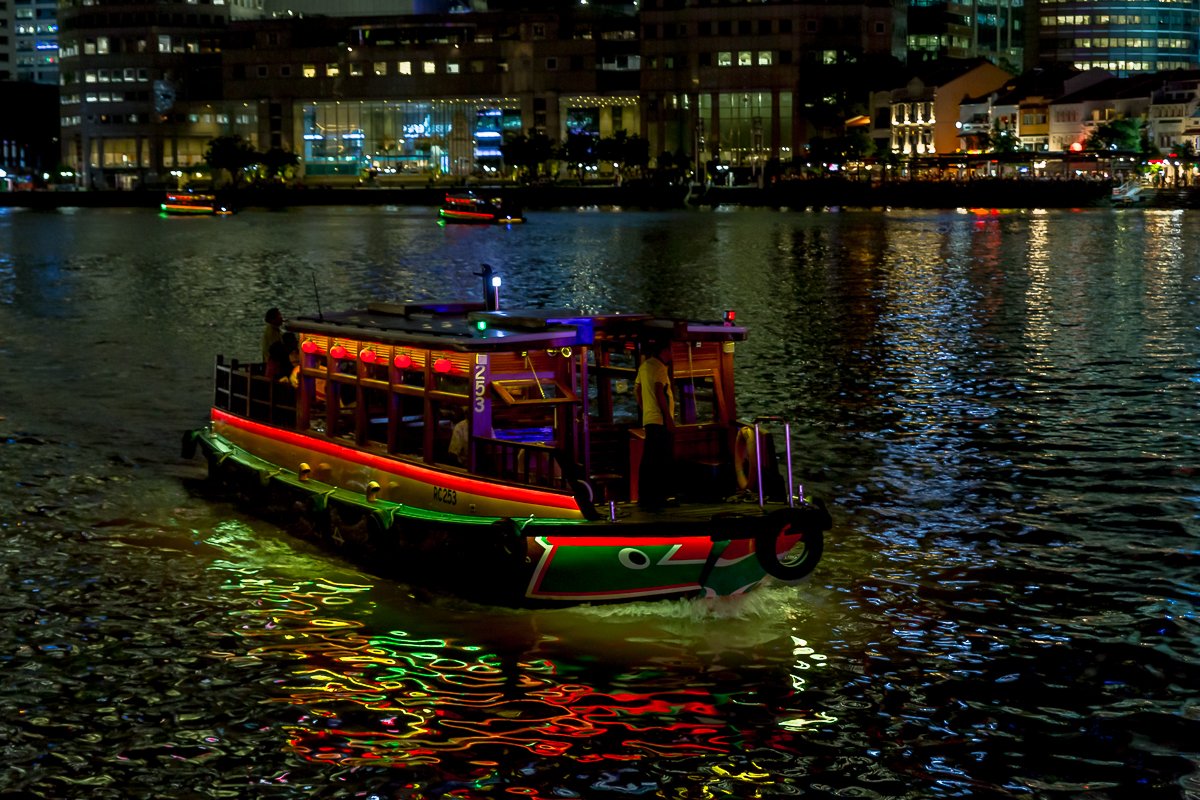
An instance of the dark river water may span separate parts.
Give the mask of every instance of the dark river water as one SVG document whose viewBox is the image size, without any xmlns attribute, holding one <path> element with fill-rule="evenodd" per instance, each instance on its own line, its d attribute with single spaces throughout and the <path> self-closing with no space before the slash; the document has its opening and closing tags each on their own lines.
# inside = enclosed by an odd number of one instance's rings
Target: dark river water
<svg viewBox="0 0 1200 800">
<path fill-rule="evenodd" d="M 165 219 L 145 210 L 0 211 L 0 798 L 51 798 L 953 798 L 1200 798 L 1200 217 L 1193 212 L 1087 210 L 976 216 L 962 212 L 544 211 L 518 229 L 438 227 L 431 208 L 316 208 L 208 219 Z M 739 602 L 677 602 L 533 612 L 485 608 L 380 579 L 316 550 L 205 491 L 202 463 L 180 459 L 180 434 L 205 420 L 214 354 L 253 359 L 267 306 L 298 314 L 327 310 L 375 297 L 402 299 L 475 293 L 484 261 L 504 274 L 502 302 L 716 316 L 730 308 L 752 333 L 739 352 L 742 415 L 781 414 L 794 420 L 795 453 L 807 493 L 828 499 L 836 521 L 819 568 L 800 586 L 772 586 Z"/>
</svg>

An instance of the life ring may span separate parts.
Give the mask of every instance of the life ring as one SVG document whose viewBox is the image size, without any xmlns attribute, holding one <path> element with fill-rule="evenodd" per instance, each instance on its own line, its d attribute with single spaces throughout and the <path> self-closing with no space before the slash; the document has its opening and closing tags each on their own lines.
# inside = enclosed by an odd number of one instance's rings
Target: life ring
<svg viewBox="0 0 1200 800">
<path fill-rule="evenodd" d="M 734 470 L 739 490 L 745 490 L 757 486 L 758 473 L 757 452 L 755 429 L 751 426 L 743 426 L 738 430 L 734 443 Z"/>
<path fill-rule="evenodd" d="M 795 581 L 807 576 L 815 567 L 823 554 L 823 531 L 830 526 L 828 513 L 824 508 L 804 505 L 798 508 L 781 509 L 770 514 L 755 539 L 755 555 L 760 565 L 767 574 L 783 581 Z M 780 537 L 797 535 L 801 538 L 790 550 L 780 556 L 777 543 Z"/>
</svg>

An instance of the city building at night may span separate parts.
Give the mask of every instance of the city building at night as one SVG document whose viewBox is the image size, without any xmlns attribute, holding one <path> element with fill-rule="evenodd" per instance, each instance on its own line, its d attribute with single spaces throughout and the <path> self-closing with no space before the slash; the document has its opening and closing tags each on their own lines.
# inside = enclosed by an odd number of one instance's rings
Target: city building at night
<svg viewBox="0 0 1200 800">
<path fill-rule="evenodd" d="M 499 167 L 503 140 L 537 130 L 561 142 L 571 132 L 606 138 L 623 129 L 629 135 L 640 134 L 638 53 L 634 16 L 485 13 L 417 15 L 346 21 L 316 18 L 280 18 L 231 26 L 224 60 L 226 97 L 258 117 L 255 139 L 260 147 L 281 147 L 300 155 L 305 176 L 316 180 L 356 178 L 366 169 L 383 175 L 442 174 L 462 176 Z"/>
<path fill-rule="evenodd" d="M 904 0 L 873 0 L 861 3 L 686 4 L 649 0 L 641 5 L 643 116 L 653 152 L 667 151 L 690 154 L 701 162 L 715 159 L 733 167 L 760 167 L 769 159 L 791 160 L 813 136 L 831 130 L 830 121 L 821 118 L 832 111 L 838 130 L 843 120 L 866 109 L 847 106 L 845 97 L 835 97 L 838 78 L 862 72 L 866 64 L 892 58 L 897 66 L 903 62 L 906 30 Z M 859 96 L 848 98 L 864 104 L 869 93 L 865 87 Z"/>
<path fill-rule="evenodd" d="M 50 85 L 58 84 L 58 29 L 56 0 L 0 0 L 0 80 L 18 80 Z"/>
<path fill-rule="evenodd" d="M 1081 70 L 1102 69 L 1121 77 L 1137 74 L 1200 67 L 1200 0 L 1106 0 L 1100 3 L 1088 0 L 1037 3 L 1034 19 L 1036 26 L 1036 55 L 1034 63 L 1066 63 Z"/>
<path fill-rule="evenodd" d="M 909 63 L 942 60 L 948 58 L 969 59 L 983 57 L 1011 72 L 1021 71 L 1025 50 L 1025 22 L 1026 6 L 1023 0 L 909 0 L 907 48 Z"/>
<path fill-rule="evenodd" d="M 1004 87 L 1014 77 L 985 59 L 972 61 L 944 61 L 921 70 L 903 86 L 877 95 L 877 104 L 887 106 L 890 132 L 890 150 L 905 156 L 918 156 L 953 153 L 962 149 L 962 123 L 960 109 L 964 99 L 985 96 Z"/>
<path fill-rule="evenodd" d="M 741 181 L 763 176 L 769 164 L 800 159 L 813 141 L 849 136 L 851 119 L 859 120 L 880 151 L 912 156 L 980 149 L 998 124 L 1024 147 L 1054 150 L 1049 87 L 1024 90 L 1012 81 L 1023 50 L 1041 49 L 1042 65 L 1098 75 L 1144 74 L 1195 62 L 1198 0 L 1133 6 L 1066 14 L 1075 0 L 1037 6 L 1040 23 L 1027 30 L 1022 0 L 919 5 L 910 0 L 738 3 L 685 0 L 532 4 L 499 0 L 353 0 L 334 5 L 298 0 L 63 0 L 56 10 L 59 31 L 62 158 L 85 188 L 169 187 L 194 176 L 213 138 L 235 135 L 259 152 L 277 148 L 299 156 L 298 177 L 328 185 L 498 175 L 505 144 L 530 136 L 558 143 L 636 136 L 654 158 L 664 155 L 702 175 L 724 170 Z M 0 9 L 36 12 L 47 0 L 0 0 Z M 1135 37 L 1128 33 L 1156 14 L 1172 26 Z M 1095 62 L 1065 57 L 1076 38 L 1080 46 Z M 1189 129 L 1176 114 L 1158 136 Z M 960 113 L 964 98 L 977 107 Z"/>
</svg>

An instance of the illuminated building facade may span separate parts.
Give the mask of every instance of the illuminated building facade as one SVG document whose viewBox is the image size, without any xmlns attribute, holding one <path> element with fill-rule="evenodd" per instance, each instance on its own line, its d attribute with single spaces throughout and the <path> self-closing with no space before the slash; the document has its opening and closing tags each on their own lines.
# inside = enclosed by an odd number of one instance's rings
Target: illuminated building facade
<svg viewBox="0 0 1200 800">
<path fill-rule="evenodd" d="M 1024 0 L 969 0 L 954 2 L 943 0 L 909 0 L 907 48 L 909 64 L 948 58 L 970 59 L 982 57 L 1012 72 L 1020 72 L 1024 58 L 1026 6 Z"/>
<path fill-rule="evenodd" d="M 48 84 L 58 84 L 58 32 L 56 0 L 1 0 L 0 5 L 0 80 L 6 79 Z"/>
<path fill-rule="evenodd" d="M 1200 66 L 1200 0 L 1063 0 L 1059 2 L 1042 2 L 1037 5 L 1037 57 L 1039 63 L 1057 62 L 1069 64 L 1081 70 L 1102 69 L 1120 77 Z"/>
<path fill-rule="evenodd" d="M 865 57 L 892 57 L 902 63 L 906 30 L 904 0 L 872 0 L 856 3 L 777 2 L 766 4 L 720 4 L 698 0 L 645 0 L 641 5 L 643 113 L 653 153 L 664 151 L 691 154 L 699 163 L 715 159 L 726 165 L 755 168 L 769 158 L 792 159 L 817 130 L 811 121 L 813 106 L 830 105 L 826 99 L 802 92 L 821 71 L 845 70 Z"/>
<path fill-rule="evenodd" d="M 578 132 L 602 139 L 621 131 L 647 140 L 652 158 L 666 152 L 693 160 L 698 171 L 710 161 L 760 174 L 768 159 L 791 160 L 815 137 L 841 134 L 846 118 L 871 113 L 875 138 L 901 152 L 953 152 L 959 137 L 936 127 L 958 121 L 958 112 L 936 112 L 929 98 L 888 99 L 882 107 L 865 102 L 915 45 L 908 0 L 729 2 L 706 0 L 644 0 L 640 5 L 552 3 L 535 12 L 528 5 L 440 0 L 361 0 L 335 6 L 336 16 L 310 16 L 284 0 L 63 0 L 60 9 L 62 159 L 77 169 L 86 187 L 122 187 L 171 182 L 171 175 L 200 163 L 210 140 L 237 134 L 258 150 L 277 147 L 300 155 L 304 178 L 333 183 L 377 175 L 486 174 L 498 168 L 504 140 L 536 131 L 559 143 Z M 995 60 L 1018 52 L 1020 0 L 1004 0 L 1005 5 L 942 6 L 942 23 L 963 25 L 935 42 L 935 51 Z M 1197 0 L 1153 5 L 1180 33 L 1157 33 L 1154 47 L 1194 51 Z M 1087 18 L 1098 25 L 1132 24 L 1133 15 L 1105 15 L 1092 8 Z M 827 91 L 828 83 L 852 72 L 860 83 Z M 968 96 L 983 97 L 996 87 L 971 85 Z M 922 94 L 943 84 L 923 82 Z"/>
<path fill-rule="evenodd" d="M 954 153 L 962 149 L 961 105 L 964 98 L 984 97 L 1004 86 L 1013 76 L 981 58 L 973 62 L 948 62 L 928 68 L 924 74 L 909 81 L 907 85 L 890 93 L 886 99 L 890 109 L 891 151 L 907 156 L 919 156 Z"/>
<path fill-rule="evenodd" d="M 170 173 L 201 162 L 209 141 L 219 135 L 242 132 L 253 134 L 257 123 L 250 111 L 222 100 L 221 55 L 222 36 L 235 10 L 250 11 L 251 0 L 234 4 L 232 0 L 166 0 L 156 3 L 106 2 L 102 0 L 64 0 L 60 6 L 61 42 L 61 123 L 64 162 L 74 169 L 83 186 L 91 188 L 123 188 L 171 182 Z"/>
<path fill-rule="evenodd" d="M 224 95 L 256 117 L 259 148 L 280 147 L 298 154 L 308 180 L 334 182 L 363 175 L 446 174 L 458 176 L 486 173 L 499 167 L 503 140 L 537 130 L 560 142 L 573 132 L 606 138 L 623 129 L 629 136 L 641 133 L 638 44 L 634 16 L 475 13 L 376 18 L 368 22 L 307 18 L 265 20 L 231 26 L 224 58 Z"/>
</svg>

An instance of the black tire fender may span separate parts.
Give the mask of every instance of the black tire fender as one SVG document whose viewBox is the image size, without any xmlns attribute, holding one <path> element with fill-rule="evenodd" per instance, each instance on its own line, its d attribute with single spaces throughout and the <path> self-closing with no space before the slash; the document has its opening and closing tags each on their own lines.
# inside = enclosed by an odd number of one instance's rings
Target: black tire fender
<svg viewBox="0 0 1200 800">
<path fill-rule="evenodd" d="M 823 552 L 823 531 L 830 527 L 829 515 L 825 508 L 805 505 L 797 508 L 780 509 L 768 515 L 755 539 L 755 555 L 760 565 L 766 573 L 782 581 L 796 581 L 810 574 L 819 562 Z M 799 533 L 801 541 L 782 557 L 777 551 L 777 542 L 780 537 Z"/>
<path fill-rule="evenodd" d="M 491 524 L 496 532 L 498 551 L 504 559 L 524 563 L 529 560 L 528 545 L 523 533 L 521 524 L 511 518 L 500 518 Z"/>
</svg>

